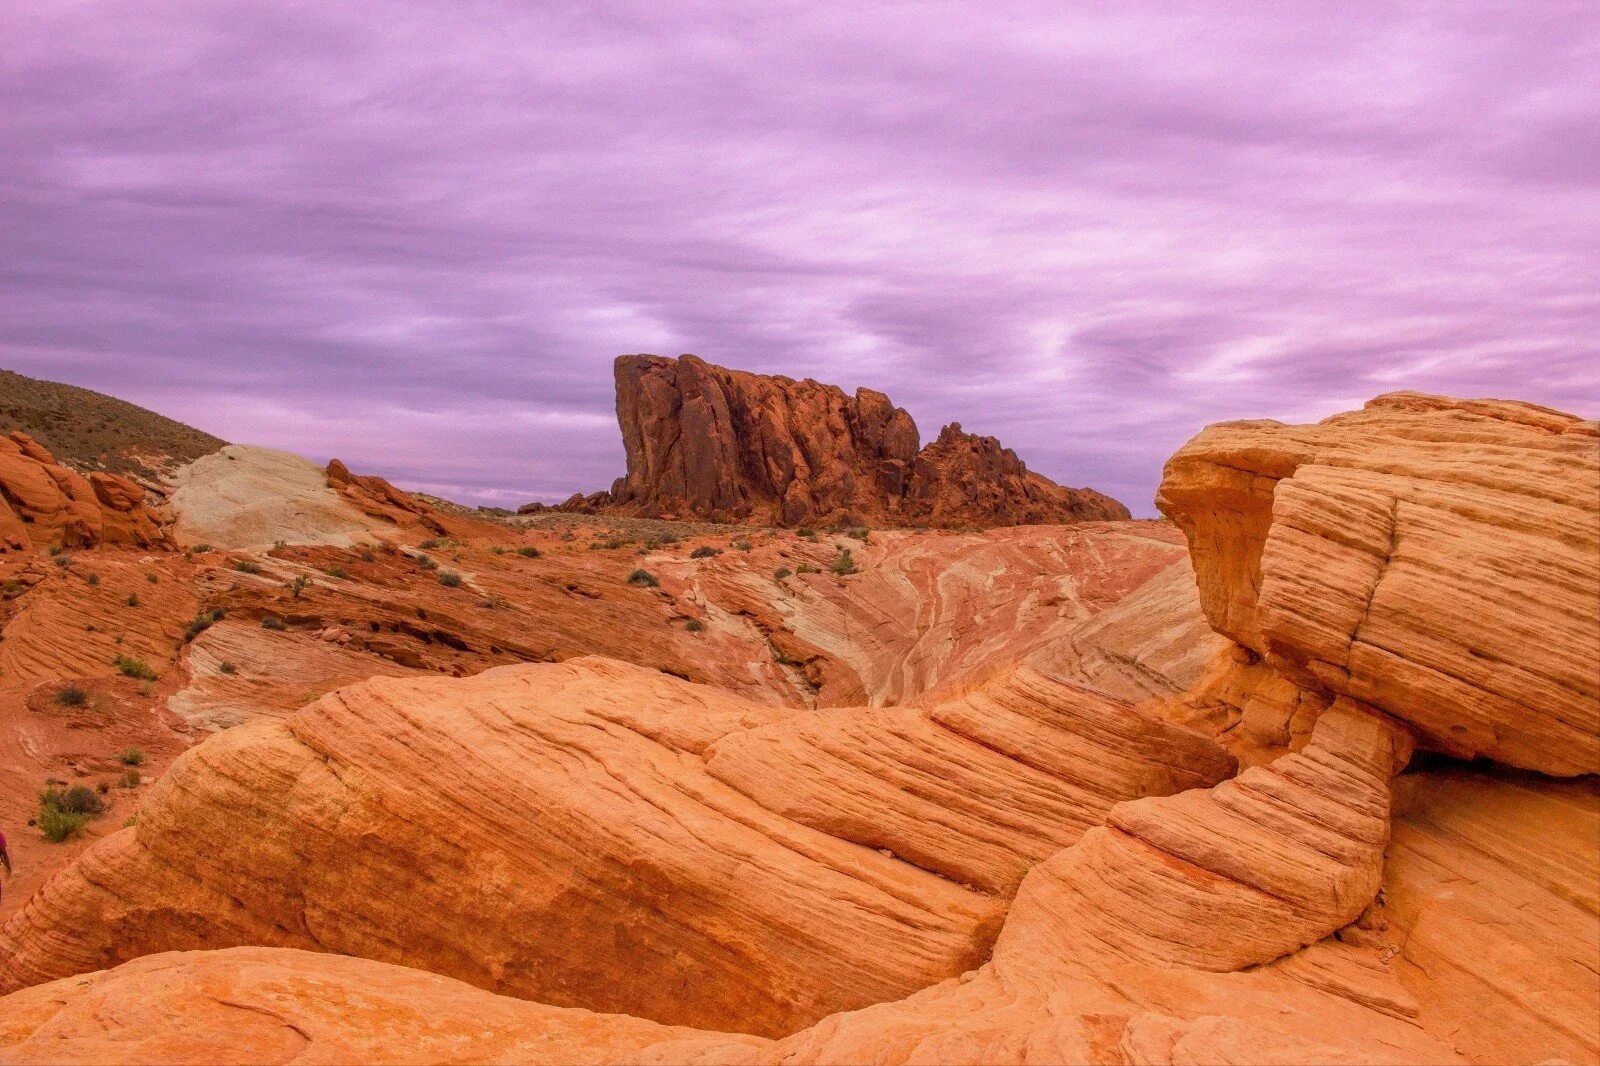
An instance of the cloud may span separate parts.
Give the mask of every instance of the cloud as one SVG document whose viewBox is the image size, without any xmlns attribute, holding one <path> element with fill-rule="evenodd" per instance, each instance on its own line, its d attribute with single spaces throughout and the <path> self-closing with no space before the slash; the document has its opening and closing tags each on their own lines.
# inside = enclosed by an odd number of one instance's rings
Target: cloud
<svg viewBox="0 0 1600 1066">
<path fill-rule="evenodd" d="M 912 411 L 927 437 L 948 420 L 998 437 L 1056 480 L 1104 489 L 1147 515 L 1163 458 L 1207 422 L 1234 417 L 1314 418 L 1398 387 L 1522 398 L 1592 414 L 1600 407 L 1600 136 L 1600 14 L 1584 3 L 1415 5 L 1404 13 L 1317 3 L 1247 6 L 894 3 L 846 10 L 799 3 L 530 5 L 482 0 L 403 4 L 87 2 L 46 5 L 0 0 L 9 34 L 1 59 L 0 364 L 116 393 L 224 436 L 287 447 L 471 501 L 550 500 L 608 485 L 623 463 L 611 412 L 610 358 L 623 351 L 694 352 L 718 363 L 881 389 Z"/>
</svg>

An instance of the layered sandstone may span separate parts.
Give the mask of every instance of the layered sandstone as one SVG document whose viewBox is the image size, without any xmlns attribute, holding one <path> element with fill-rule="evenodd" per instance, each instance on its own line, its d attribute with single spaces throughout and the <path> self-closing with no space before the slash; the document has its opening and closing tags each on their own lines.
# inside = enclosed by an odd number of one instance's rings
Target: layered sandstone
<svg viewBox="0 0 1600 1066">
<path fill-rule="evenodd" d="M 170 546 L 156 515 L 146 504 L 145 489 L 124 476 L 97 471 L 85 476 L 62 464 L 25 433 L 15 432 L 0 439 L 0 551 L 55 548 L 82 548 L 105 544 L 147 547 Z"/>
<path fill-rule="evenodd" d="M 0 1045 L 11 1058 L 382 1058 L 413 1036 L 443 1060 L 683 1062 L 1356 1063 L 1599 1062 L 1600 796 L 1593 779 L 1446 767 L 1414 745 L 1573 775 L 1592 767 L 1594 597 L 1600 556 L 1594 426 L 1541 408 L 1399 395 L 1312 428 L 1253 422 L 1212 427 L 1172 461 L 1162 495 L 1194 551 L 1199 596 L 1162 535 L 1080 528 L 964 535 L 875 534 L 863 545 L 774 536 L 709 557 L 658 544 L 619 558 L 577 545 L 547 559 L 460 555 L 489 596 L 556 579 L 577 611 L 602 611 L 640 560 L 660 574 L 659 586 L 626 593 L 698 622 L 696 670 L 770 699 L 760 703 L 597 658 L 487 672 L 471 679 L 385 678 L 342 689 L 283 720 L 279 693 L 209 676 L 211 659 L 246 653 L 249 634 L 225 622 L 188 652 L 198 698 L 279 703 L 188 753 L 153 792 L 137 825 L 95 845 L 3 929 L 9 987 L 80 973 L 0 1000 Z M 398 553 L 384 553 L 309 591 L 301 625 L 263 663 L 344 612 L 308 684 L 336 676 L 409 594 Z M 465 669 L 530 638 L 439 596 L 404 624 L 419 667 Z M 309 947 L 404 963 L 558 1006 L 519 1004 L 433 975 L 286 950 Z M 771 573 L 776 561 L 825 560 L 848 545 L 866 573 Z M 238 580 L 229 597 L 291 597 L 276 574 Z M 271 552 L 271 566 L 320 566 L 327 549 Z M 136 958 L 149 952 L 249 943 L 278 947 Z M 703 1026 L 669 1031 L 578 1005 Z M 1246 770 L 1215 743 L 1152 716 L 1152 708 L 1216 735 Z M 857 688 L 872 707 L 808 709 Z M 1010 605 L 982 613 L 985 582 Z M 1201 605 L 1221 637 L 1196 629 Z M 1132 707 L 1105 693 L 1159 698 Z"/>
<path fill-rule="evenodd" d="M 183 756 L 146 801 L 138 826 L 109 838 L 50 883 L 5 929 L 5 981 L 13 988 L 157 951 L 245 944 L 316 948 L 412 965 L 539 1001 L 632 1013 L 669 1023 L 779 1035 L 838 1011 L 898 998 L 982 963 L 1024 870 L 1102 820 L 1119 801 L 1213 783 L 1232 773 L 1233 761 L 1210 741 L 1084 691 L 1027 672 L 970 699 L 920 712 L 837 711 L 805 716 L 605 659 L 491 670 L 470 679 L 375 679 L 334 692 L 286 721 L 262 718 L 220 734 Z"/>
<path fill-rule="evenodd" d="M 1410 724 L 1426 746 L 1464 759 L 1479 756 L 1552 774 L 1600 773 L 1600 566 L 1600 431 L 1594 423 L 1532 405 L 1396 393 L 1312 427 L 1241 421 L 1210 426 L 1168 462 L 1157 503 L 1187 533 L 1204 609 L 1214 628 L 1263 658 L 1265 665 L 1309 693 L 1362 700 Z"/>
<path fill-rule="evenodd" d="M 1027 469 L 1015 453 L 994 439 L 965 433 L 957 423 L 946 426 L 934 443 L 919 449 L 919 432 L 909 414 L 881 393 L 862 388 L 851 397 L 835 386 L 719 368 L 688 354 L 677 359 L 632 354 L 616 360 L 617 410 L 627 457 L 627 473 L 608 494 L 572 501 L 572 506 L 654 517 L 673 517 L 762 525 L 1005 525 L 1127 519 L 1130 513 L 1119 503 L 1090 489 L 1066 489 Z"/>
</svg>

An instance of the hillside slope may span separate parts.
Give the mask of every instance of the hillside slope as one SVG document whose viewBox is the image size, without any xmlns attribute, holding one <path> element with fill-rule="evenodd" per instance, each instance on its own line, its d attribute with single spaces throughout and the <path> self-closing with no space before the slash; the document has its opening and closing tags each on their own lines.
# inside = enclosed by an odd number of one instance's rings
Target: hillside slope
<svg viewBox="0 0 1600 1066">
<path fill-rule="evenodd" d="M 72 385 L 28 377 L 8 370 L 0 370 L 0 433 L 25 432 L 65 464 L 82 472 L 98 470 L 147 478 L 159 478 L 182 465 L 223 447 L 227 442 L 202 431 L 123 400 Z"/>
</svg>

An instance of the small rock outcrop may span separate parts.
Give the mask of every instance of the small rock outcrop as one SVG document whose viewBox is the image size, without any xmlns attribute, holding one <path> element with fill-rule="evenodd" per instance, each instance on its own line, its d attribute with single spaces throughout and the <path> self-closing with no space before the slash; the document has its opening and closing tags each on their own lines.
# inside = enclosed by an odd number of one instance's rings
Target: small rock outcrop
<svg viewBox="0 0 1600 1066">
<path fill-rule="evenodd" d="M 569 499 L 564 509 L 776 526 L 819 524 L 986 526 L 1128 519 L 1130 513 L 1118 502 L 1090 489 L 1068 489 L 1028 470 L 1015 453 L 991 437 L 972 435 L 951 423 L 924 449 L 912 417 L 883 394 L 863 387 L 851 397 L 835 386 L 716 367 L 690 354 L 677 359 L 630 354 L 616 360 L 617 411 L 627 456 L 627 474 L 607 493 Z"/>
<path fill-rule="evenodd" d="M 355 475 L 337 458 L 323 468 L 293 453 L 246 445 L 229 445 L 178 470 L 171 505 L 175 516 L 174 533 L 180 544 L 236 549 L 257 548 L 279 543 L 347 546 L 387 539 L 398 531 L 446 534 L 463 522 L 446 516 L 379 477 Z"/>
<path fill-rule="evenodd" d="M 144 488 L 124 476 L 97 471 L 85 476 L 56 461 L 53 455 L 26 434 L 17 431 L 0 439 L 0 551 L 114 545 L 146 547 L 169 545 L 155 512 L 146 504 Z"/>
</svg>

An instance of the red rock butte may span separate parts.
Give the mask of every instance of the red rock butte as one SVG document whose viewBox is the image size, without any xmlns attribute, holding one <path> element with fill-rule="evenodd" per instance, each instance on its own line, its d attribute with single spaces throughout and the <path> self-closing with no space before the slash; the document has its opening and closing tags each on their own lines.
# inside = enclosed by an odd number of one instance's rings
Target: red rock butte
<svg viewBox="0 0 1600 1066">
<path fill-rule="evenodd" d="M 923 447 L 911 416 L 882 393 L 861 387 L 852 398 L 835 386 L 721 368 L 688 354 L 677 359 L 627 354 L 615 360 L 616 406 L 627 458 L 627 472 L 609 491 L 571 498 L 562 507 L 569 510 L 769 526 L 991 526 L 1129 519 L 1127 507 L 1092 489 L 1067 489 L 1032 471 L 994 438 L 965 433 L 957 422 L 944 427 L 935 441 Z"/>
</svg>

